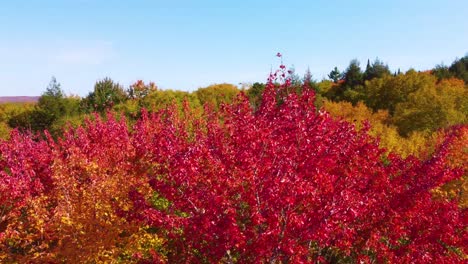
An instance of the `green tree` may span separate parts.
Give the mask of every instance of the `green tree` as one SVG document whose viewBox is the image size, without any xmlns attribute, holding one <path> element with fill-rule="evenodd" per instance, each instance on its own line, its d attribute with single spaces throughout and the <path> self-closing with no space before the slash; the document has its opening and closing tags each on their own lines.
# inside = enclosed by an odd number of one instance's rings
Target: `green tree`
<svg viewBox="0 0 468 264">
<path fill-rule="evenodd" d="M 449 66 L 449 71 L 457 78 L 461 79 L 462 80 L 467 84 L 468 84 L 468 55 L 466 55 L 466 56 L 460 59 L 454 61 L 450 67 Z"/>
<path fill-rule="evenodd" d="M 260 107 L 262 100 L 262 95 L 265 88 L 265 84 L 257 82 L 255 82 L 246 92 L 247 97 L 248 97 L 251 104 L 254 109 L 256 110 Z"/>
<path fill-rule="evenodd" d="M 344 74 L 344 84 L 347 88 L 351 89 L 358 85 L 363 85 L 364 75 L 360 67 L 360 64 L 358 60 L 354 59 L 350 62 L 350 63 Z"/>
<path fill-rule="evenodd" d="M 334 83 L 338 83 L 338 82 L 343 76 L 343 74 L 339 71 L 337 67 L 333 67 L 335 68 L 328 74 L 329 79 L 331 79 Z"/>
<path fill-rule="evenodd" d="M 61 84 L 57 82 L 56 78 L 53 75 L 49 83 L 48 87 L 47 87 L 45 92 L 41 95 L 43 96 L 47 96 L 59 98 L 63 98 L 64 97 L 64 93 L 61 87 Z"/>
<path fill-rule="evenodd" d="M 370 80 L 376 78 L 380 78 L 384 76 L 385 75 L 390 75 L 391 73 L 389 69 L 388 65 L 385 64 L 377 58 L 371 65 L 369 60 L 368 60 L 365 72 L 364 73 L 364 80 Z"/>
<path fill-rule="evenodd" d="M 364 80 L 364 74 L 361 69 L 358 61 L 355 59 L 350 62 L 350 64 L 344 74 L 343 78 L 344 82 L 338 86 L 335 94 L 336 98 L 332 98 L 333 100 L 338 101 L 344 100 L 352 103 L 353 105 L 362 99 L 361 98 L 362 87 Z"/>
<path fill-rule="evenodd" d="M 84 119 L 84 115 L 80 112 L 80 108 L 81 98 L 78 96 L 71 95 L 65 97 L 62 99 L 64 112 L 55 120 L 49 129 L 52 135 L 56 136 L 61 135 L 64 130 L 70 126 L 75 127 L 83 123 Z"/>
<path fill-rule="evenodd" d="M 66 106 L 64 93 L 61 87 L 60 82 L 59 84 L 54 76 L 52 78 L 46 90 L 39 99 L 38 102 L 37 107 L 45 112 L 43 113 L 51 117 L 48 119 L 55 121 L 61 116 L 65 114 Z"/>
<path fill-rule="evenodd" d="M 96 82 L 93 92 L 89 93 L 87 97 L 83 99 L 82 104 L 83 109 L 88 112 L 96 111 L 101 113 L 109 109 L 118 104 L 125 102 L 127 99 L 127 95 L 123 88 L 120 84 L 116 83 L 111 79 L 106 77 L 102 80 Z"/>
<path fill-rule="evenodd" d="M 36 106 L 32 110 L 20 113 L 10 118 L 8 122 L 11 127 L 18 128 L 22 130 L 30 130 L 34 132 L 41 132 L 44 130 L 50 130 L 55 122 L 64 116 L 76 113 L 78 109 L 77 99 L 70 99 L 65 96 L 60 84 L 57 81 L 53 76 L 45 92 L 40 97 Z"/>
<path fill-rule="evenodd" d="M 24 131 L 41 132 L 45 130 L 49 129 L 56 119 L 47 112 L 39 108 L 29 111 L 23 112 L 10 118 L 8 122 L 8 125 L 13 128 L 17 128 L 20 130 Z"/>
<path fill-rule="evenodd" d="M 450 71 L 448 67 L 442 64 L 438 64 L 440 65 L 436 65 L 434 69 L 432 69 L 432 74 L 437 77 L 438 80 L 447 79 L 453 77 L 453 75 Z"/>
<path fill-rule="evenodd" d="M 335 85 L 324 95 L 328 98 L 334 101 L 341 101 L 343 100 L 351 102 L 354 104 L 359 101 L 361 96 L 359 94 L 362 89 L 361 87 L 364 80 L 364 76 L 362 71 L 357 60 L 353 59 L 346 70 L 343 74 L 341 79 L 342 81 L 338 83 L 339 72 L 337 68 L 336 68 L 330 72 L 329 77 L 338 85 Z"/>
<path fill-rule="evenodd" d="M 361 93 L 362 99 L 366 104 L 369 107 L 376 111 L 380 109 L 388 110 L 392 116 L 395 111 L 396 105 L 407 101 L 409 94 L 421 89 L 426 86 L 435 86 L 437 81 L 433 75 L 426 73 L 419 73 L 413 70 L 409 70 L 407 73 L 395 76 L 385 75 L 381 78 L 376 78 L 366 82 Z"/>
</svg>

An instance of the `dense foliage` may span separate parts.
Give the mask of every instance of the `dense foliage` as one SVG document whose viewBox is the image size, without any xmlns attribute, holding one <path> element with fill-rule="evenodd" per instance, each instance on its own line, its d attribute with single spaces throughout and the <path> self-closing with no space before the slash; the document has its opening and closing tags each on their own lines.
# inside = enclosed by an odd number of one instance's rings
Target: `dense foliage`
<svg viewBox="0 0 468 264">
<path fill-rule="evenodd" d="M 353 124 L 332 118 L 327 112 L 317 109 L 314 88 L 295 89 L 282 65 L 281 70 L 272 74 L 259 100 L 253 105 L 242 92 L 231 103 L 206 106 L 203 112 L 185 100 L 161 110 L 135 112 L 129 111 L 141 102 L 138 96 L 125 98 L 124 104 L 133 119 L 131 128 L 125 118 L 114 114 L 94 115 L 77 128 L 70 127 L 56 140 L 45 131 L 42 136 L 13 131 L 10 140 L 0 141 L 0 262 L 78 262 L 259 263 L 376 263 L 462 263 L 466 258 L 468 241 L 466 225 L 468 213 L 460 204 L 460 196 L 450 195 L 450 190 L 461 188 L 444 185 L 466 176 L 466 151 L 459 147 L 466 139 L 466 126 L 456 126 L 444 131 L 426 157 L 402 157 L 379 147 L 378 140 L 370 136 L 368 123 L 360 124 L 357 130 Z M 378 120 L 389 119 L 388 112 L 375 115 L 361 105 L 364 114 Z M 159 90 L 153 89 L 143 99 Z"/>
</svg>

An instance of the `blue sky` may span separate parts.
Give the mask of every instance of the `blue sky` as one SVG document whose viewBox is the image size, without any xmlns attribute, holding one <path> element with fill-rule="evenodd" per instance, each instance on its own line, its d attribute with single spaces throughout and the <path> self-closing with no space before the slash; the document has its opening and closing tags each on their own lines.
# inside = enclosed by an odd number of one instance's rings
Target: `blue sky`
<svg viewBox="0 0 468 264">
<path fill-rule="evenodd" d="M 301 76 L 309 66 L 315 79 L 323 79 L 334 66 L 344 70 L 351 59 L 357 58 L 363 67 L 368 59 L 379 58 L 394 70 L 413 68 L 420 70 L 428 69 L 440 63 L 450 64 L 455 58 L 464 56 L 468 51 L 468 0 L 436 1 L 402 1 L 398 0 L 384 1 L 321 1 L 278 1 L 242 0 L 154 1 L 60 0 L 6 0 L 0 3 L 0 96 L 40 95 L 46 88 L 52 76 L 56 77 L 67 94 L 85 96 L 91 91 L 96 80 L 109 77 L 125 86 L 139 79 L 153 81 L 161 88 L 191 91 L 215 83 L 227 82 L 235 84 L 259 81 L 264 82 L 271 68 L 275 69 L 279 63 L 275 53 L 282 52 L 286 66 L 293 66 Z"/>
</svg>

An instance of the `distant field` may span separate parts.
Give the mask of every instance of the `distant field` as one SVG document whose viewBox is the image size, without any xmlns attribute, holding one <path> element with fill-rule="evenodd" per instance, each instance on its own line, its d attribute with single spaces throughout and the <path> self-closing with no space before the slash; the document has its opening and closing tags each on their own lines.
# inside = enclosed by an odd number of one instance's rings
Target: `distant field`
<svg viewBox="0 0 468 264">
<path fill-rule="evenodd" d="M 1 97 L 0 95 L 0 103 L 34 103 L 38 101 L 39 97 L 40 96 L 5 96 Z"/>
</svg>

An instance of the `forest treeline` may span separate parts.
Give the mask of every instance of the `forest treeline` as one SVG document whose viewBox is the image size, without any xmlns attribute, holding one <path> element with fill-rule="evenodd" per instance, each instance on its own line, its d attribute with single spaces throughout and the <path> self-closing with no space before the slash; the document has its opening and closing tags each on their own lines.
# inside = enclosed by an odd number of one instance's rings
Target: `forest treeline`
<svg viewBox="0 0 468 264">
<path fill-rule="evenodd" d="M 336 67 L 328 74 L 328 79 L 315 81 L 308 70 L 302 77 L 290 70 L 287 77 L 291 79 L 291 92 L 301 93 L 305 89 L 313 89 L 316 94 L 316 103 L 317 109 L 323 108 L 336 118 L 341 118 L 355 123 L 358 128 L 365 119 L 371 123 L 371 134 L 380 137 L 382 146 L 389 151 L 395 151 L 405 156 L 410 154 L 419 155 L 439 130 L 458 124 L 467 123 L 468 103 L 468 55 L 454 61 L 450 66 L 438 65 L 430 70 L 421 72 L 411 69 L 404 73 L 400 71 L 391 72 L 388 66 L 378 59 L 372 62 L 368 60 L 365 69 L 361 68 L 359 61 L 353 59 L 347 68 L 341 71 Z M 54 76 L 49 85 L 41 96 L 37 104 L 27 104 L 9 103 L 0 105 L 0 138 L 7 138 L 12 128 L 17 128 L 23 131 L 30 130 L 35 133 L 47 130 L 57 138 L 67 125 L 76 126 L 83 123 L 87 116 L 96 112 L 102 114 L 112 110 L 125 114 L 129 121 L 137 119 L 142 108 L 152 111 L 163 109 L 175 103 L 182 111 L 186 101 L 191 108 L 202 111 L 204 105 L 209 105 L 217 109 L 223 103 L 231 103 L 242 90 L 246 94 L 254 110 L 260 106 L 262 93 L 266 83 L 255 83 L 247 87 L 240 88 L 231 84 L 215 84 L 191 92 L 158 89 L 155 83 L 145 83 L 141 80 L 126 88 L 108 77 L 96 82 L 93 91 L 83 98 L 66 95 Z"/>
<path fill-rule="evenodd" d="M 380 146 L 389 153 L 393 152 L 405 157 L 411 155 L 421 158 L 428 158 L 444 133 L 443 129 L 468 122 L 468 55 L 454 61 L 450 66 L 438 65 L 428 71 L 418 71 L 411 69 L 403 73 L 399 70 L 392 72 L 387 65 L 380 60 L 367 61 L 366 67 L 362 68 L 357 60 L 350 61 L 348 67 L 342 71 L 335 67 L 330 72 L 327 79 L 315 81 L 309 70 L 302 76 L 284 68 L 282 77 L 291 81 L 287 92 L 300 94 L 305 90 L 312 89 L 315 93 L 315 104 L 317 108 L 325 110 L 334 118 L 354 123 L 357 129 L 361 128 L 366 120 L 370 125 L 369 134 L 380 139 Z M 266 83 L 256 83 L 243 88 L 227 83 L 210 85 L 191 92 L 159 89 L 154 82 L 146 83 L 140 80 L 126 88 L 110 78 L 105 78 L 96 82 L 92 91 L 85 97 L 67 96 L 58 81 L 53 77 L 37 104 L 20 104 L 16 103 L 0 104 L 0 138 L 7 138 L 13 128 L 40 134 L 46 129 L 55 137 L 60 137 L 66 127 L 78 127 L 88 118 L 92 118 L 96 112 L 102 116 L 109 111 L 114 111 L 125 115 L 130 125 L 137 121 L 143 109 L 154 112 L 174 105 L 181 111 L 188 106 L 200 114 L 204 112 L 204 107 L 218 109 L 224 103 L 232 103 L 241 92 L 247 96 L 253 109 L 260 107 L 263 93 Z M 459 190 L 468 188 L 466 181 L 456 182 L 456 188 L 449 188 L 452 196 L 459 196 L 463 205 L 468 205 L 468 194 Z"/>
</svg>

